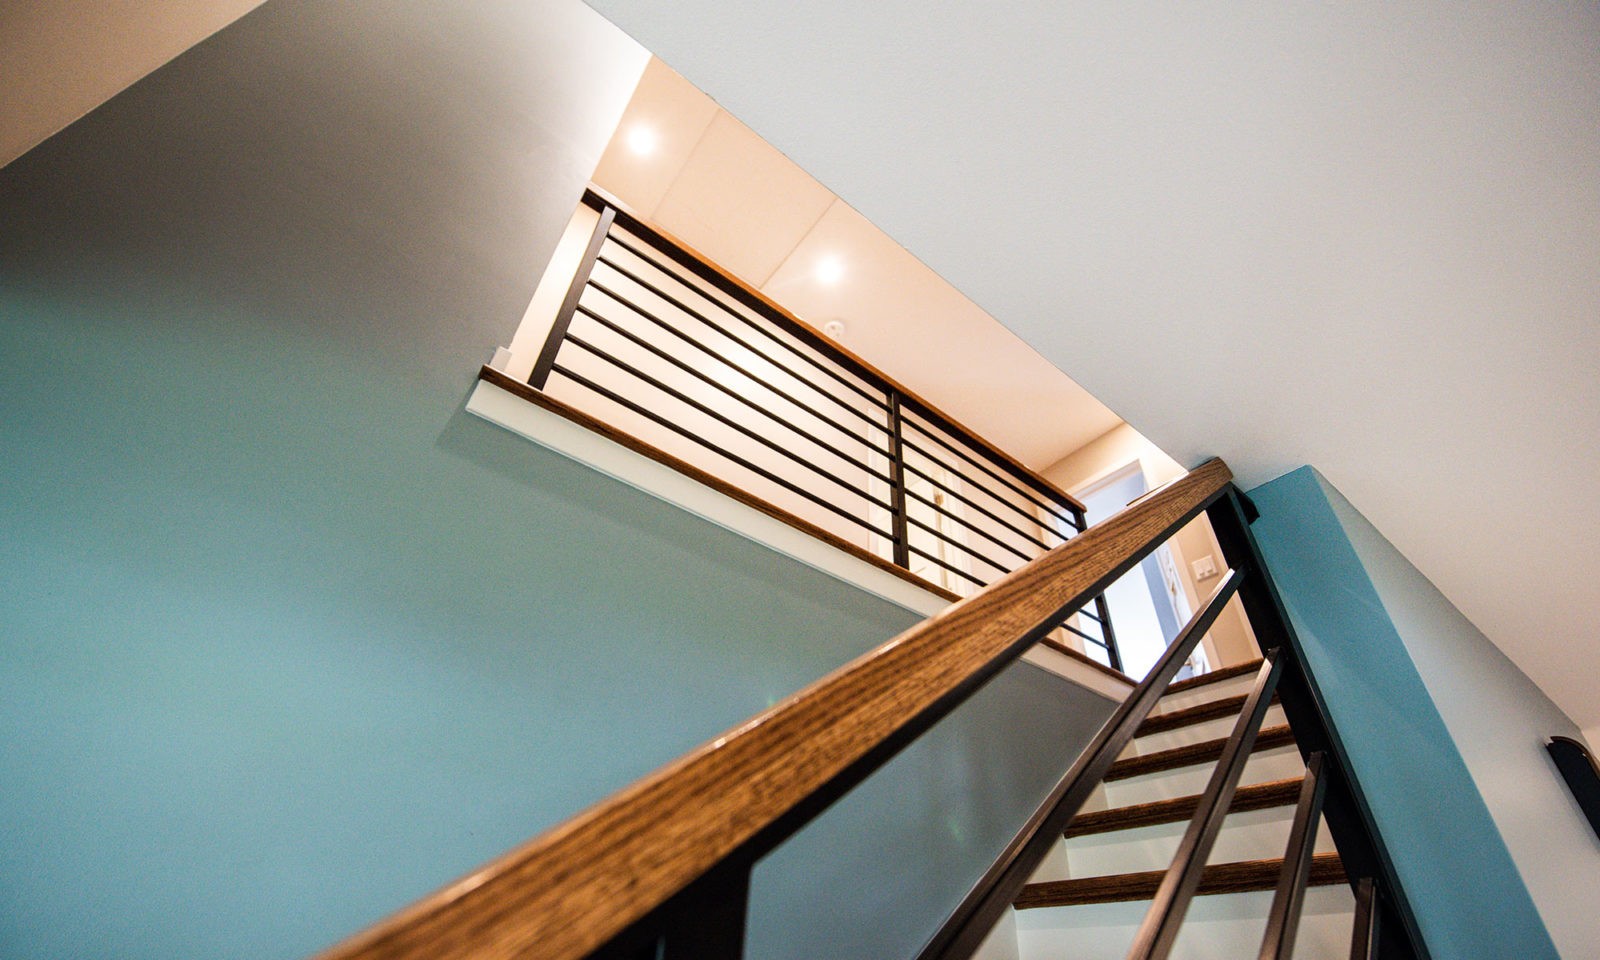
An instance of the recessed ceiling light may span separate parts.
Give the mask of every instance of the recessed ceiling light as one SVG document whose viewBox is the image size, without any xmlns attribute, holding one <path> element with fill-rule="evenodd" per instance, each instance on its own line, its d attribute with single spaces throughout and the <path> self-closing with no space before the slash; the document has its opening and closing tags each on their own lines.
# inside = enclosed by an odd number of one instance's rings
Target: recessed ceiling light
<svg viewBox="0 0 1600 960">
<path fill-rule="evenodd" d="M 654 129 L 641 123 L 632 127 L 627 134 L 626 141 L 628 148 L 635 154 L 641 156 L 648 156 L 656 151 L 658 144 L 658 135 Z"/>
<path fill-rule="evenodd" d="M 844 275 L 845 269 L 843 262 L 837 256 L 826 256 L 816 262 L 814 270 L 814 275 L 817 281 L 825 285 L 833 285 L 839 282 Z"/>
</svg>

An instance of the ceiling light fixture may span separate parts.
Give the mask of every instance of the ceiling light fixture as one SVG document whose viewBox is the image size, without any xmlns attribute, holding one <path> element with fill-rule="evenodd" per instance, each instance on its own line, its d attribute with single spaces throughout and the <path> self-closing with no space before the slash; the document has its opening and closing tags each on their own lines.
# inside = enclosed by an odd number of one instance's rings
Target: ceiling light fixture
<svg viewBox="0 0 1600 960">
<path fill-rule="evenodd" d="M 646 125 L 638 124 L 631 128 L 626 137 L 626 144 L 632 152 L 639 156 L 648 156 L 654 153 L 658 145 L 658 136 L 654 129 Z"/>
<path fill-rule="evenodd" d="M 818 282 L 830 286 L 838 283 L 843 277 L 845 270 L 843 262 L 837 256 L 825 256 L 817 262 L 814 269 L 814 275 Z"/>
</svg>

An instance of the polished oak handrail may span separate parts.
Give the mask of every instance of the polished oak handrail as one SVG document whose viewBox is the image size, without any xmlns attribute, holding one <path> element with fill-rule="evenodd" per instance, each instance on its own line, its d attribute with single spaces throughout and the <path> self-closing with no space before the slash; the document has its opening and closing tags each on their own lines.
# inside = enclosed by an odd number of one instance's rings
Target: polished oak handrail
<svg viewBox="0 0 1600 960">
<path fill-rule="evenodd" d="M 601 948 L 710 872 L 740 857 L 753 859 L 868 774 L 1043 637 L 1069 611 L 1088 602 L 1148 552 L 1227 493 L 1233 475 L 1221 460 L 1212 460 L 1134 508 L 1125 510 L 863 656 L 779 704 L 534 840 L 322 955 L 322 960 L 451 960 L 534 957 L 550 960 L 578 960 Z"/>
</svg>

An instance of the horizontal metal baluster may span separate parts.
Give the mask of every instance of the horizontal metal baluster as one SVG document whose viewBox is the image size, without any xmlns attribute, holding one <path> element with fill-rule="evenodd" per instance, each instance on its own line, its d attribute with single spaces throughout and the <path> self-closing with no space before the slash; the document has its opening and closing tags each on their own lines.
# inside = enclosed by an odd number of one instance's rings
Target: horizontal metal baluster
<svg viewBox="0 0 1600 960">
<path fill-rule="evenodd" d="M 940 514 L 1012 553 L 1025 562 L 1034 559 L 1037 555 L 1030 555 L 1003 541 L 979 527 L 961 515 L 951 512 L 948 508 L 909 489 L 906 495 L 936 511 Z"/>
<path fill-rule="evenodd" d="M 952 565 L 942 559 L 919 548 L 914 545 L 908 544 L 908 551 L 924 558 L 946 570 L 980 587 L 987 585 L 985 581 L 979 579 L 971 574 Z"/>
<path fill-rule="evenodd" d="M 933 442 L 959 457 L 989 476 L 1011 491 L 1054 515 L 1058 519 L 1071 524 L 1072 518 L 1062 510 L 1067 509 L 1065 505 L 1052 501 L 1043 493 L 1025 489 L 997 472 L 988 465 L 936 435 L 933 431 L 946 432 L 943 428 L 932 425 L 924 425 L 909 417 L 906 422 Z"/>
<path fill-rule="evenodd" d="M 997 504 L 1003 506 L 1031 523 L 1041 523 L 1038 515 L 1018 503 L 1017 498 L 1004 496 L 1008 491 L 1003 487 L 998 490 L 981 477 L 976 477 L 943 459 L 938 455 L 910 438 L 905 438 L 905 447 L 914 450 L 929 463 L 939 466 L 953 476 L 958 478 L 968 487 L 985 495 Z M 1041 510 L 1043 506 L 1030 499 L 1023 498 L 1028 505 Z M 1055 513 L 1050 514 L 1058 519 L 1062 519 Z"/>
<path fill-rule="evenodd" d="M 788 448 L 644 372 L 574 334 L 569 334 L 567 340 L 652 387 L 745 436 L 763 445 L 845 490 L 887 510 L 891 506 L 887 501 L 879 500 L 863 490 L 819 468 L 815 464 Z"/>
<path fill-rule="evenodd" d="M 1314 752 L 1307 764 L 1286 848 L 1279 880 L 1270 910 L 1258 960 L 1291 960 L 1313 855 L 1327 783 L 1324 771 L 1325 753 Z"/>
<path fill-rule="evenodd" d="M 926 524 L 914 517 L 907 515 L 907 526 L 914 526 L 929 534 L 939 542 L 947 546 L 960 551 L 969 557 L 996 571 L 999 576 L 1010 572 L 1012 568 L 1001 565 L 986 554 L 977 551 L 966 545 L 954 540 L 935 528 Z"/>
<path fill-rule="evenodd" d="M 985 516 L 1045 550 L 1051 549 L 1047 543 L 1025 532 L 958 492 L 949 488 L 947 484 L 933 477 L 908 461 L 904 466 L 907 472 L 915 474 L 941 490 L 948 496 L 972 508 Z M 1023 516 L 1030 516 L 1019 510 Z M 1037 518 L 1031 518 L 1033 522 L 1037 522 Z M 1004 504 L 1008 501 L 998 501 Z"/>
<path fill-rule="evenodd" d="M 873 525 L 858 516 L 754 463 L 743 457 L 707 441 L 668 419 L 558 363 L 553 367 L 553 371 L 607 399 L 676 433 L 714 453 L 828 510 L 868 531 L 890 538 L 891 533 Z"/>
<path fill-rule="evenodd" d="M 843 434 L 862 443 L 875 452 L 887 454 L 886 450 L 870 443 L 865 437 L 850 430 L 806 401 L 758 374 L 747 369 L 665 319 L 638 305 L 598 280 L 591 278 L 589 286 L 626 309 L 708 357 L 734 370 L 775 395 L 805 410 L 820 420 L 834 426 Z M 886 428 L 880 420 L 848 404 L 782 365 L 763 357 L 794 380 L 838 407 L 858 417 L 867 428 L 882 430 Z M 583 312 L 592 317 L 597 316 L 592 310 L 580 307 Z"/>
<path fill-rule="evenodd" d="M 1277 648 L 1267 653 L 1254 686 L 1197 807 L 1196 812 L 1180 842 L 1173 861 L 1161 883 L 1130 950 L 1127 960 L 1165 960 L 1175 942 L 1184 916 L 1202 878 L 1208 856 L 1224 820 L 1234 792 L 1272 698 L 1283 665 Z"/>
<path fill-rule="evenodd" d="M 887 401 L 872 395 L 843 375 L 752 322 L 749 318 L 708 296 L 695 286 L 636 247 L 625 238 L 612 234 L 610 240 L 646 262 L 698 297 L 716 305 L 719 311 L 738 320 L 745 326 L 792 354 L 873 404 L 887 410 Z M 735 335 L 723 329 L 700 311 L 617 265 L 609 259 L 604 259 L 607 265 L 629 275 L 633 279 L 679 309 L 693 316 L 759 355 L 785 369 L 791 368 Z"/>
<path fill-rule="evenodd" d="M 1103 647 L 1109 646 L 1103 637 L 1095 637 L 1067 623 L 1062 623 L 1061 628 L 1075 634 L 1085 640 L 1096 644 Z"/>
<path fill-rule="evenodd" d="M 803 428 L 784 419 L 759 404 L 752 398 L 739 392 L 664 350 L 587 308 L 580 305 L 579 311 L 602 326 L 740 403 L 761 416 L 785 428 L 848 463 L 887 483 L 891 480 L 890 476 L 856 457 L 847 453 Z M 838 424 L 821 417 L 813 411 L 808 411 L 825 423 L 844 432 Z"/>
</svg>

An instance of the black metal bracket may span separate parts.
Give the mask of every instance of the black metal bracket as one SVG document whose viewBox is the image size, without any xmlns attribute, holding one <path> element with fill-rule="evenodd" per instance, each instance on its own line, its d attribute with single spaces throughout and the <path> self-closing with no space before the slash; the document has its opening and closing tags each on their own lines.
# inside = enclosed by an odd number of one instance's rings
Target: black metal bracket
<svg viewBox="0 0 1600 960">
<path fill-rule="evenodd" d="M 1600 765 L 1584 743 L 1566 736 L 1552 736 L 1546 747 L 1574 798 L 1598 837 L 1600 837 Z"/>
</svg>

